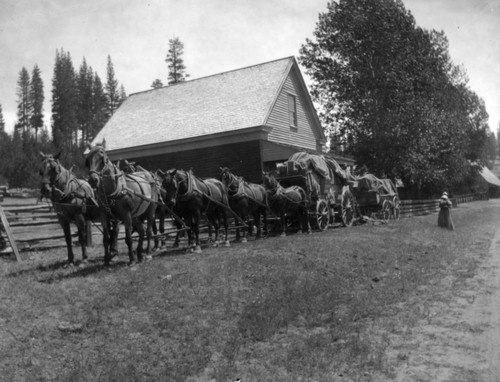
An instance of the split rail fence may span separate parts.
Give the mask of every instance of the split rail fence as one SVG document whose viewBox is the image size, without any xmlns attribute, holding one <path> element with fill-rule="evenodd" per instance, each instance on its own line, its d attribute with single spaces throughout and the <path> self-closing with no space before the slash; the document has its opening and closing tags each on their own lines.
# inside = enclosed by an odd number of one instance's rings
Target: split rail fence
<svg viewBox="0 0 500 382">
<path fill-rule="evenodd" d="M 20 253 L 29 251 L 50 249 L 64 247 L 65 243 L 63 232 L 58 222 L 57 216 L 50 203 L 36 204 L 31 205 L 21 204 L 0 204 L 0 216 L 1 220 L 0 235 L 0 254 L 14 254 L 17 260 L 21 261 Z M 408 217 L 436 213 L 439 209 L 439 202 L 436 198 L 431 200 L 401 200 L 401 217 Z M 479 194 L 460 195 L 452 198 L 453 206 L 478 200 L 484 200 L 488 199 L 487 193 Z M 89 245 L 94 241 L 100 243 L 102 237 L 100 223 L 89 223 L 88 229 Z M 176 233 L 172 218 L 165 221 L 165 228 L 167 233 Z M 76 227 L 72 224 L 73 240 L 77 241 Z M 119 239 L 123 241 L 124 235 L 123 230 L 121 230 Z M 1 249 L 2 239 L 6 248 Z"/>
</svg>

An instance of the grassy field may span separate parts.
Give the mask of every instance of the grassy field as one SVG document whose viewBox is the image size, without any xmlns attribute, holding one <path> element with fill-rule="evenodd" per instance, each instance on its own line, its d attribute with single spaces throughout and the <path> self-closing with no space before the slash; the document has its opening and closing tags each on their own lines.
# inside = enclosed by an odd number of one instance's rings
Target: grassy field
<svg viewBox="0 0 500 382">
<path fill-rule="evenodd" d="M 499 210 L 488 202 L 474 202 L 452 210 L 457 230 L 452 232 L 438 229 L 436 215 L 403 219 L 397 223 L 339 228 L 307 235 L 292 235 L 286 238 L 274 237 L 242 244 L 234 243 L 231 248 L 207 248 L 201 255 L 169 251 L 155 255 L 154 260 L 129 270 L 125 250 L 109 269 L 103 267 L 101 248 L 98 244 L 90 250 L 91 262 L 84 267 L 62 268 L 66 250 L 32 253 L 28 261 L 19 264 L 0 258 L 0 381 L 235 381 L 390 381 L 410 355 L 397 346 L 429 315 L 429 307 L 443 296 L 446 288 L 460 289 L 475 273 L 478 265 L 486 255 Z"/>
</svg>

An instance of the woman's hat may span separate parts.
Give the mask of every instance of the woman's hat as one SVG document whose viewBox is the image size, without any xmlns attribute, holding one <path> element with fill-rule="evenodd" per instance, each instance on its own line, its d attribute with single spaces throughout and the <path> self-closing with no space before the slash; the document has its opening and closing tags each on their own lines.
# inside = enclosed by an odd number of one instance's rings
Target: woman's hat
<svg viewBox="0 0 500 382">
<path fill-rule="evenodd" d="M 448 197 L 448 196 L 447 192 L 443 192 L 442 197 L 440 198 L 444 198 L 447 199 Z"/>
</svg>

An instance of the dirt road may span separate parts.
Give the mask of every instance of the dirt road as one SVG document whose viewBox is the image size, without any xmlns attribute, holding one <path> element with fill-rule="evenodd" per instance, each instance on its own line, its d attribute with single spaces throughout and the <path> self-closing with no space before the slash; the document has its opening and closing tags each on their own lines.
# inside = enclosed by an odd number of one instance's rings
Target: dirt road
<svg viewBox="0 0 500 382">
<path fill-rule="evenodd" d="M 401 343 L 400 358 L 408 356 L 406 364 L 397 371 L 396 381 L 500 382 L 500 200 L 490 200 L 491 207 L 498 211 L 497 221 L 483 237 L 478 237 L 474 247 L 470 249 L 471 255 L 475 257 L 479 263 L 474 275 L 470 275 L 460 288 L 455 288 L 456 280 L 442 280 L 446 291 L 437 302 L 428 307 L 427 319 Z M 469 271 L 464 269 L 464 273 Z"/>
</svg>

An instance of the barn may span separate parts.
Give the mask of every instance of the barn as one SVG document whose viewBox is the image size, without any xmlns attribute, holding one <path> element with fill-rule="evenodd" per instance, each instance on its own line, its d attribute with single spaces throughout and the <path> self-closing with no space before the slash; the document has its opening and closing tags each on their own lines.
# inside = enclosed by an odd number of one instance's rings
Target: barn
<svg viewBox="0 0 500 382">
<path fill-rule="evenodd" d="M 112 160 L 125 159 L 136 162 L 151 170 L 177 168 L 187 169 L 192 168 L 195 174 L 204 177 L 218 177 L 221 166 L 227 166 L 250 182 L 261 182 L 262 171 L 273 168 L 275 163 L 287 160 L 290 155 L 298 151 L 306 151 L 320 154 L 326 141 L 322 128 L 297 62 L 293 56 L 273 61 L 133 94 L 128 97 L 94 139 L 92 143 L 98 143 L 105 139 L 107 153 Z"/>
</svg>

